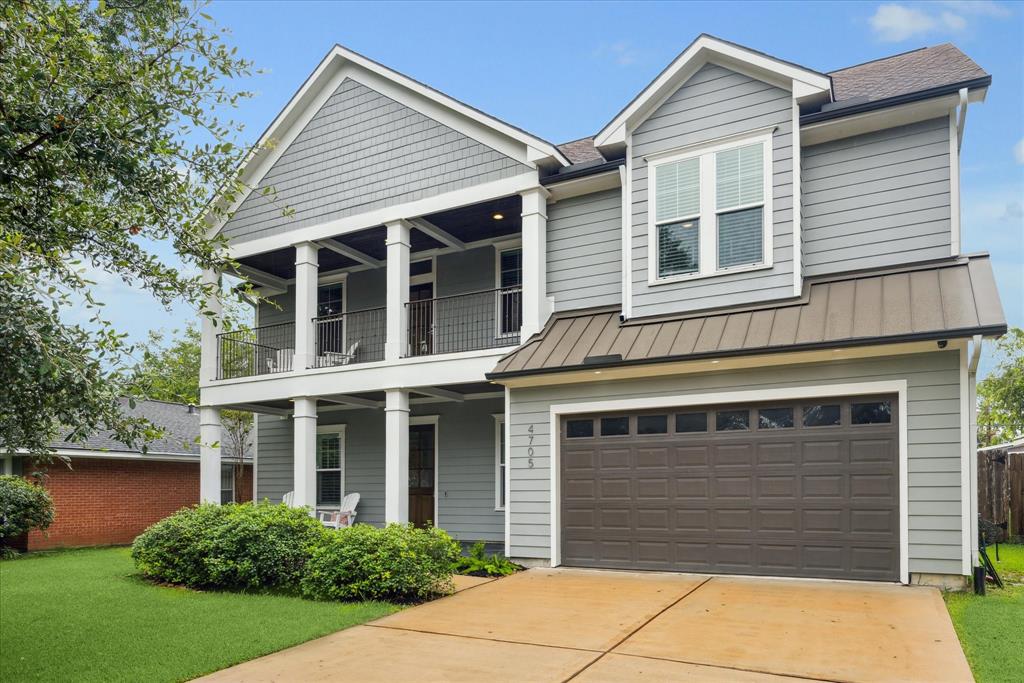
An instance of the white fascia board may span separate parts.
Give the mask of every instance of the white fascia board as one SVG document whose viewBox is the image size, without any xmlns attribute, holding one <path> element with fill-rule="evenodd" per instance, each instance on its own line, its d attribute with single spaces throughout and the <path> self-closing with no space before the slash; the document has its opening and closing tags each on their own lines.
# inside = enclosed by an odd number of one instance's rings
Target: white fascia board
<svg viewBox="0 0 1024 683">
<path fill-rule="evenodd" d="M 371 211 L 289 231 L 281 234 L 230 244 L 228 251 L 230 257 L 236 259 L 284 248 L 303 241 L 317 241 L 374 227 L 391 222 L 429 214 L 509 196 L 539 186 L 537 171 L 531 171 L 510 178 L 502 179 L 406 203 L 385 207 Z"/>
<path fill-rule="evenodd" d="M 619 168 L 614 168 L 605 172 L 561 182 L 555 182 L 545 187 L 550 193 L 548 204 L 565 199 L 621 187 L 621 173 Z"/>
<path fill-rule="evenodd" d="M 753 71 L 752 75 L 762 80 L 770 79 L 777 83 L 789 83 L 788 89 L 799 91 L 799 97 L 805 97 L 816 91 L 826 97 L 831 90 L 831 81 L 827 75 L 805 69 L 723 41 L 703 34 L 682 53 L 620 113 L 596 135 L 594 143 L 598 147 L 624 142 L 628 129 L 658 102 L 670 94 L 698 68 L 708 61 L 726 64 L 731 68 Z M 793 82 L 799 82 L 800 86 L 794 86 Z"/>
<path fill-rule="evenodd" d="M 943 117 L 960 104 L 959 95 L 954 93 L 920 101 L 805 125 L 801 127 L 801 145 L 808 146 L 926 120 Z M 973 103 L 984 98 L 984 89 L 969 91 L 968 101 Z"/>
<path fill-rule="evenodd" d="M 333 396 L 391 389 L 415 390 L 415 386 L 435 386 L 486 381 L 485 374 L 490 371 L 501 357 L 514 350 L 515 346 L 435 356 L 404 358 L 397 361 L 384 361 L 276 374 L 206 382 L 201 389 L 202 404 L 214 406 L 286 399 L 299 396 L 310 397 Z"/>
<path fill-rule="evenodd" d="M 77 458 L 104 459 L 144 461 L 167 462 L 190 462 L 199 463 L 201 457 L 197 454 L 193 455 L 153 452 L 145 454 L 130 452 L 121 452 L 90 449 L 58 449 L 52 452 L 58 457 Z M 19 452 L 15 455 L 28 457 L 29 453 Z M 247 458 L 246 463 L 251 462 Z"/>
</svg>

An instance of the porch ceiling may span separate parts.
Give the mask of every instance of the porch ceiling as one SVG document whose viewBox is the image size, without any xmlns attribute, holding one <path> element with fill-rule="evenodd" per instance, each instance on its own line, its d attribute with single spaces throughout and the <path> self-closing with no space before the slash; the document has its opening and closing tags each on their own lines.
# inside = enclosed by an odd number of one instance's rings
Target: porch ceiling
<svg viewBox="0 0 1024 683">
<path fill-rule="evenodd" d="M 511 196 L 429 215 L 423 218 L 463 242 L 470 243 L 482 240 L 515 235 L 521 233 L 521 199 L 517 196 Z M 242 258 L 238 261 L 245 265 L 281 278 L 290 279 L 294 278 L 295 251 L 291 246 L 277 250 Z M 382 225 L 335 237 L 337 241 L 380 261 L 386 260 L 386 228 Z M 322 247 L 318 252 L 320 272 L 327 272 L 360 265 L 357 261 Z M 443 248 L 443 244 L 417 229 L 412 229 L 411 234 L 411 250 L 412 254 Z M 500 220 L 494 219 L 494 214 L 500 214 L 504 217 Z"/>
<path fill-rule="evenodd" d="M 361 401 L 371 401 L 379 404 L 382 409 L 385 399 L 385 391 L 356 392 L 349 394 L 333 396 L 326 396 L 316 402 L 319 410 L 345 405 L 345 398 L 349 397 Z M 503 391 L 503 388 L 490 382 L 473 382 L 439 386 L 438 388 L 457 393 L 469 398 Z M 262 408 L 270 415 L 284 411 L 292 412 L 293 403 L 287 399 L 261 401 L 256 403 L 232 406 L 224 406 L 255 412 Z M 426 399 L 433 400 L 438 399 L 419 393 L 410 387 L 410 400 L 417 401 Z M 354 408 L 361 406 L 349 405 Z"/>
</svg>

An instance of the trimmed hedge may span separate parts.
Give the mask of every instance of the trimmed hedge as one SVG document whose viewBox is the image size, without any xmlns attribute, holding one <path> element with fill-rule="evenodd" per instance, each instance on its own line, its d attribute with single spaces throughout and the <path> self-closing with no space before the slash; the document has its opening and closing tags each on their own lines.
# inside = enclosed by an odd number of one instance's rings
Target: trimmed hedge
<svg viewBox="0 0 1024 683">
<path fill-rule="evenodd" d="M 41 486 L 34 484 L 19 476 L 3 475 L 0 479 L 0 541 L 12 539 L 33 529 L 45 530 L 53 523 L 54 513 L 52 500 L 46 489 Z"/>
<path fill-rule="evenodd" d="M 328 533 L 321 523 L 308 515 L 308 510 L 263 502 L 225 505 L 206 504 L 184 509 L 152 526 L 135 539 L 132 556 L 138 569 L 150 579 L 197 588 L 257 589 L 262 588 L 297 589 L 305 565 L 314 547 L 322 544 Z"/>
<path fill-rule="evenodd" d="M 417 601 L 453 592 L 452 576 L 454 566 L 460 554 L 460 547 L 445 531 L 436 528 L 418 529 L 410 525 L 392 524 L 383 529 L 360 524 L 331 534 L 325 543 L 314 550 L 301 582 L 303 596 L 320 600 L 383 600 L 403 602 Z"/>
</svg>

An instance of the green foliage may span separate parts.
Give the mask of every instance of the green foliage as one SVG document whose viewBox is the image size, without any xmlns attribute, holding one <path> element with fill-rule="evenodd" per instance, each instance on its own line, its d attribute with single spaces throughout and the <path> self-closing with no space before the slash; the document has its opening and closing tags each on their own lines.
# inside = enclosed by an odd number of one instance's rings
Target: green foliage
<svg viewBox="0 0 1024 683">
<path fill-rule="evenodd" d="M 481 541 L 473 544 L 470 548 L 468 556 L 461 556 L 457 558 L 455 565 L 455 572 L 462 575 L 481 576 L 506 576 L 514 573 L 519 570 L 519 566 L 512 562 L 503 555 L 499 553 L 488 556 L 485 549 L 485 543 Z"/>
<path fill-rule="evenodd" d="M 132 348 L 105 320 L 93 291 L 99 278 L 118 280 L 149 293 L 164 307 L 183 300 L 209 316 L 206 297 L 226 295 L 197 275 L 202 268 L 231 270 L 222 239 L 207 237 L 208 220 L 217 220 L 244 187 L 237 169 L 250 149 L 235 143 L 241 127 L 220 117 L 249 94 L 227 87 L 233 78 L 250 74 L 250 63 L 237 57 L 220 30 L 194 5 L 173 0 L 81 2 L 21 0 L 0 3 L 0 348 L 4 349 L 0 380 L 5 389 L 5 410 L 0 413 L 0 453 L 23 449 L 43 460 L 53 454 L 47 445 L 57 437 L 78 442 L 97 429 L 111 430 L 121 442 L 135 446 L 159 435 L 150 424 L 123 415 L 118 401 L 127 388 L 126 359 Z M 156 255 L 160 248 L 176 252 L 178 266 L 165 263 Z M 209 202 L 218 189 L 221 201 Z"/>
<path fill-rule="evenodd" d="M 977 384 L 978 408 L 978 438 L 981 446 L 994 445 L 1007 442 L 1024 435 L 1024 330 L 1012 327 L 995 345 L 999 360 L 991 373 Z"/>
<path fill-rule="evenodd" d="M 302 591 L 306 597 L 321 600 L 383 600 L 399 602 L 418 601 L 452 592 L 452 567 L 459 554 L 459 546 L 446 532 L 437 528 L 418 529 L 411 525 L 392 524 L 382 529 L 364 524 L 330 533 L 324 545 L 314 550 L 301 583 Z"/>
<path fill-rule="evenodd" d="M 16 476 L 6 475 L 0 477 L 0 542 L 16 537 L 33 529 L 45 530 L 52 523 L 54 516 L 52 500 L 48 492 L 43 487 Z"/>
<path fill-rule="evenodd" d="M 320 522 L 310 516 L 308 510 L 264 503 L 254 504 L 203 505 L 184 509 L 152 526 L 136 538 L 131 552 L 139 572 L 152 579 L 197 588 L 259 589 L 264 588 L 295 589 L 313 548 L 323 543 L 327 532 Z"/>
</svg>

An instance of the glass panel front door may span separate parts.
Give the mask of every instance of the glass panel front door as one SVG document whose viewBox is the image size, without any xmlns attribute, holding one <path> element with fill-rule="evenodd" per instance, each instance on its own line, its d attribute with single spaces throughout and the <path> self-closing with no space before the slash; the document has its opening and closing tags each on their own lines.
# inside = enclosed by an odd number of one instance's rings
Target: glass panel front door
<svg viewBox="0 0 1024 683">
<path fill-rule="evenodd" d="M 409 521 L 418 527 L 425 527 L 434 523 L 434 487 L 436 456 L 435 449 L 435 434 L 436 426 L 432 424 L 414 425 L 410 426 L 409 445 Z"/>
</svg>

